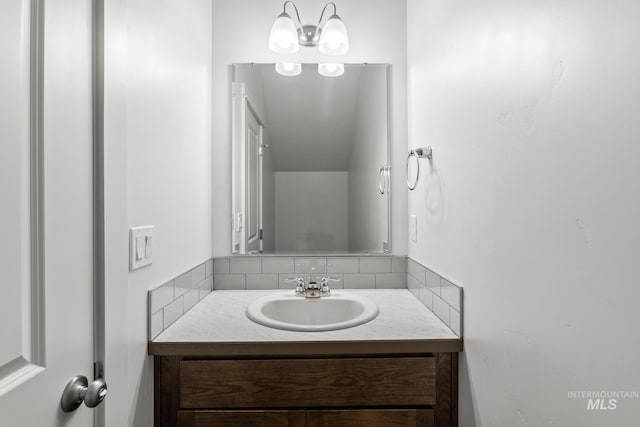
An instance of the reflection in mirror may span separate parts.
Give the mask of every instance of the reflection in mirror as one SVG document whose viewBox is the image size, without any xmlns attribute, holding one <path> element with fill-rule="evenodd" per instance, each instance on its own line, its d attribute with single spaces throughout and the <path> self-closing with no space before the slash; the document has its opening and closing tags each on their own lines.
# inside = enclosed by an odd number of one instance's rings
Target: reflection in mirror
<svg viewBox="0 0 640 427">
<path fill-rule="evenodd" d="M 390 238 L 388 65 L 354 64 L 345 65 L 343 75 L 329 78 L 318 73 L 318 64 L 303 64 L 301 73 L 295 76 L 284 76 L 276 72 L 276 64 L 234 64 L 233 69 L 232 98 L 233 178 L 232 183 L 232 253 L 380 253 L 390 251 Z"/>
</svg>

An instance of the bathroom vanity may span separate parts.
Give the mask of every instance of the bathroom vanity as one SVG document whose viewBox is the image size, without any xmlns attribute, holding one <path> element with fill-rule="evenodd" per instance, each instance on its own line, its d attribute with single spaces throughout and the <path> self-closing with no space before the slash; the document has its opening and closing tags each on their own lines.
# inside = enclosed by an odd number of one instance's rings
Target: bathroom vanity
<svg viewBox="0 0 640 427">
<path fill-rule="evenodd" d="M 337 290 L 336 295 L 352 293 L 368 298 L 378 305 L 381 313 L 368 323 L 347 329 L 319 332 L 288 331 L 266 327 L 249 320 L 245 313 L 251 302 L 270 293 L 291 291 L 217 291 L 212 293 L 149 344 L 149 353 L 155 357 L 155 426 L 210 426 L 214 425 L 299 426 L 457 426 L 457 378 L 458 352 L 462 351 L 462 340 L 454 334 L 407 290 Z"/>
</svg>

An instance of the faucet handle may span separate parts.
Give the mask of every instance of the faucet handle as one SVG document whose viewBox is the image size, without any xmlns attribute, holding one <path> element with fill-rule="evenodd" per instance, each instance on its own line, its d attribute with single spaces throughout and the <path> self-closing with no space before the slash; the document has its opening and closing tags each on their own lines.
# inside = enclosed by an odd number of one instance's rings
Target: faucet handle
<svg viewBox="0 0 640 427">
<path fill-rule="evenodd" d="M 306 290 L 304 280 L 304 278 L 299 276 L 297 277 L 290 277 L 286 279 L 285 278 L 285 283 L 289 283 L 293 282 L 297 283 L 297 285 L 295 289 L 295 295 L 300 296 L 304 296 Z"/>
<path fill-rule="evenodd" d="M 341 280 L 338 278 L 334 278 L 326 276 L 321 278 L 321 285 L 320 290 L 321 296 L 329 296 L 331 291 L 328 284 L 330 282 L 338 282 Z"/>
</svg>

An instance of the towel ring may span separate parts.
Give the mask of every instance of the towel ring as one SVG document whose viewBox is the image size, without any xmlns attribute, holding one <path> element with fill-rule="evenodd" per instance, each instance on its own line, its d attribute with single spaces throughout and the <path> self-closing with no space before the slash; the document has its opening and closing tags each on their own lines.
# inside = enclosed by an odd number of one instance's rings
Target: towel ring
<svg viewBox="0 0 640 427">
<path fill-rule="evenodd" d="M 416 187 L 419 180 L 420 172 L 420 164 L 419 159 L 423 158 L 432 159 L 432 147 L 428 146 L 410 150 L 407 157 L 406 166 L 406 179 L 407 185 L 409 190 L 413 191 Z M 412 157 L 416 157 L 416 175 L 415 180 L 412 185 L 409 176 L 409 167 L 410 161 Z"/>
<path fill-rule="evenodd" d="M 378 182 L 378 186 L 380 194 L 384 195 L 388 190 L 389 186 L 389 166 L 385 165 L 382 165 L 379 169 Z"/>
<path fill-rule="evenodd" d="M 385 167 L 383 166 L 382 165 L 379 169 L 378 180 L 378 186 L 380 194 L 384 194 L 385 187 L 384 176 L 383 174 L 384 172 Z"/>
</svg>

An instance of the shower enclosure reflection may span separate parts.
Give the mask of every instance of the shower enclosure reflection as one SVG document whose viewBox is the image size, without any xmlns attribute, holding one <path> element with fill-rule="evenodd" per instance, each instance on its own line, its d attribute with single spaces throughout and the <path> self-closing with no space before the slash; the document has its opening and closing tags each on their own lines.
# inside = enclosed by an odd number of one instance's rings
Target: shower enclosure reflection
<svg viewBox="0 0 640 427">
<path fill-rule="evenodd" d="M 232 185 L 232 253 L 380 253 L 390 251 L 389 141 L 388 110 L 389 85 L 388 64 L 346 64 L 344 74 L 338 77 L 326 77 L 318 74 L 318 64 L 303 64 L 301 73 L 296 76 L 284 76 L 277 73 L 274 64 L 234 64 L 233 68 L 232 101 L 233 174 Z"/>
</svg>

